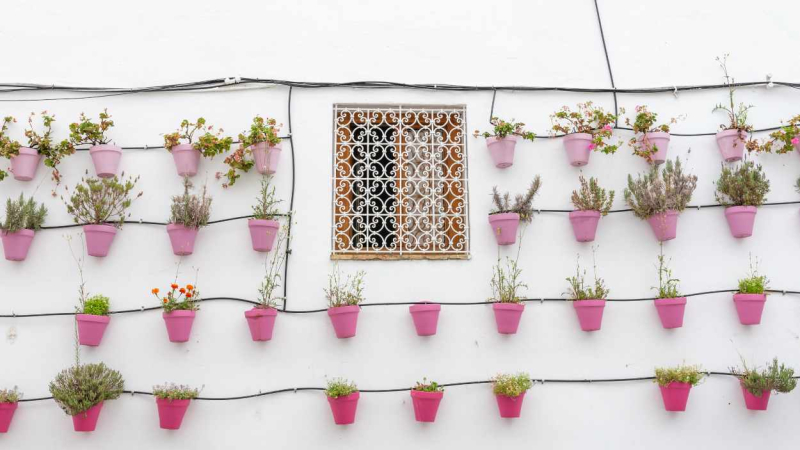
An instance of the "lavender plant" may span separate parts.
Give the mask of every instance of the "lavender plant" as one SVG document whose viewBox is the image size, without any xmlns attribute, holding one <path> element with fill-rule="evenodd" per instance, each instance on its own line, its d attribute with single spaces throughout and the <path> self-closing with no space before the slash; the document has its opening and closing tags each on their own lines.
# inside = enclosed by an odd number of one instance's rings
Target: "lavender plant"
<svg viewBox="0 0 800 450">
<path fill-rule="evenodd" d="M 489 214 L 512 213 L 517 213 L 520 217 L 520 221 L 525 222 L 530 222 L 534 211 L 532 205 L 534 199 L 541 187 L 541 178 L 537 174 L 525 194 L 517 194 L 514 199 L 514 203 L 511 203 L 510 194 L 507 192 L 501 195 L 496 186 L 493 189 L 492 197 L 494 205 Z"/>
<path fill-rule="evenodd" d="M 192 228 L 196 229 L 207 225 L 210 217 L 210 211 L 212 200 L 207 194 L 206 186 L 203 187 L 201 196 L 189 193 L 193 185 L 188 177 L 184 177 L 184 194 L 172 197 L 171 214 L 169 219 L 169 223 L 182 225 L 187 228 Z"/>
<path fill-rule="evenodd" d="M 66 414 L 73 416 L 86 412 L 87 410 L 101 402 L 118 398 L 122 394 L 124 387 L 124 381 L 120 373 L 109 368 L 103 363 L 96 364 L 77 364 L 59 373 L 49 386 L 49 390 L 54 399 Z"/>
<path fill-rule="evenodd" d="M 657 166 L 651 167 L 648 173 L 639 176 L 634 180 L 632 176 L 628 175 L 628 186 L 624 192 L 624 198 L 636 217 L 646 219 L 669 210 L 683 211 L 690 201 L 697 184 L 697 176 L 685 174 L 680 159 L 676 158 L 674 163 L 668 159 L 661 169 Z"/>
<path fill-rule="evenodd" d="M 0 230 L 7 234 L 12 234 L 24 229 L 36 231 L 40 229 L 44 222 L 47 214 L 47 210 L 43 204 L 37 202 L 31 197 L 26 200 L 23 194 L 16 200 L 7 199 L 6 206 L 6 214 L 4 222 L 0 226 Z"/>
<path fill-rule="evenodd" d="M 122 227 L 126 217 L 131 217 L 127 212 L 133 200 L 142 196 L 142 192 L 131 199 L 131 194 L 140 177 L 132 178 L 125 178 L 124 173 L 120 177 L 106 178 L 101 179 L 88 177 L 82 178 L 80 183 L 76 186 L 68 202 L 65 201 L 68 213 L 73 216 L 74 222 L 80 224 L 106 224 L 113 221 L 118 228 Z"/>
<path fill-rule="evenodd" d="M 579 180 L 581 186 L 579 191 L 573 191 L 571 198 L 573 204 L 578 211 L 599 211 L 604 217 L 609 212 L 612 206 L 615 194 L 614 190 L 607 191 L 599 186 L 598 180 L 592 177 L 587 181 L 581 173 Z"/>
<path fill-rule="evenodd" d="M 797 381 L 794 377 L 794 370 L 785 366 L 784 364 L 779 364 L 778 359 L 774 358 L 771 364 L 761 370 L 757 368 L 748 368 L 747 363 L 742 359 L 742 368 L 734 367 L 730 368 L 731 373 L 738 377 L 745 389 L 755 396 L 762 396 L 764 392 L 775 391 L 781 393 L 787 393 L 792 391 L 797 385 Z"/>
<path fill-rule="evenodd" d="M 727 167 L 723 165 L 720 177 L 716 183 L 715 199 L 722 205 L 727 207 L 734 206 L 759 206 L 763 204 L 770 189 L 770 183 L 764 174 L 761 164 L 757 165 L 752 161 L 745 161 L 733 168 Z"/>
<path fill-rule="evenodd" d="M 11 389 L 0 389 L 0 403 L 15 403 L 19 401 L 22 397 L 22 393 L 17 389 L 19 388 L 15 387 Z"/>
</svg>

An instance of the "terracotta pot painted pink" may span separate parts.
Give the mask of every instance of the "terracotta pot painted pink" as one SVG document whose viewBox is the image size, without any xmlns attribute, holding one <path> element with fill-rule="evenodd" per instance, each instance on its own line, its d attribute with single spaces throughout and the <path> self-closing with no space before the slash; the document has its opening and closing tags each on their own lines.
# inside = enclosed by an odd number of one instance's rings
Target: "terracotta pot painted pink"
<svg viewBox="0 0 800 450">
<path fill-rule="evenodd" d="M 442 306 L 438 304 L 416 304 L 409 307 L 416 331 L 418 336 L 431 336 L 436 334 L 437 330 L 439 314 Z"/>
<path fill-rule="evenodd" d="M 8 432 L 9 428 L 15 412 L 18 406 L 17 402 L 12 403 L 0 403 L 0 433 L 4 433 Z"/>
<path fill-rule="evenodd" d="M 100 257 L 104 257 L 108 255 L 112 243 L 117 232 L 117 230 L 114 226 L 108 225 L 84 225 L 83 230 L 86 238 L 87 252 L 90 256 Z"/>
<path fill-rule="evenodd" d="M 193 144 L 180 144 L 173 147 L 170 151 L 173 157 L 176 167 L 178 175 L 182 177 L 190 177 L 197 174 L 201 156 L 200 151 L 194 148 Z"/>
<path fill-rule="evenodd" d="M 668 211 L 654 215 L 647 219 L 647 220 L 657 239 L 662 242 L 674 239 L 677 233 L 677 225 L 679 214 L 679 212 L 674 210 L 668 210 Z"/>
<path fill-rule="evenodd" d="M 83 412 L 72 416 L 73 421 L 74 431 L 79 432 L 90 432 L 95 430 L 100 413 L 104 402 L 102 401 Z"/>
<path fill-rule="evenodd" d="M 741 238 L 750 237 L 753 232 L 755 217 L 758 209 L 754 206 L 734 206 L 725 209 L 725 215 L 732 235 L 736 238 Z"/>
<path fill-rule="evenodd" d="M 11 261 L 22 261 L 26 259 L 30 247 L 35 234 L 34 230 L 22 229 L 16 232 L 10 233 L 0 232 L 0 238 L 2 241 L 4 251 L 5 259 Z"/>
<path fill-rule="evenodd" d="M 427 392 L 417 391 L 412 389 L 411 394 L 416 422 L 434 422 L 441 401 L 443 397 L 443 392 Z"/>
<path fill-rule="evenodd" d="M 36 149 L 25 147 L 20 147 L 18 155 L 11 158 L 11 171 L 15 180 L 22 181 L 29 181 L 33 179 L 39 164 L 41 157 Z"/>
<path fill-rule="evenodd" d="M 516 334 L 518 329 L 521 316 L 524 311 L 525 305 L 521 303 L 494 303 L 493 307 L 497 329 L 498 332 L 502 334 Z"/>
<path fill-rule="evenodd" d="M 656 152 L 651 155 L 652 164 L 657 165 L 663 164 L 666 160 L 670 139 L 670 134 L 665 132 L 650 132 L 643 134 L 647 141 L 645 144 L 648 149 L 656 148 Z M 640 136 L 639 140 L 640 144 L 644 139 Z"/>
<path fill-rule="evenodd" d="M 272 250 L 280 225 L 278 221 L 273 220 L 249 219 L 248 224 L 253 250 L 260 252 L 268 252 Z"/>
<path fill-rule="evenodd" d="M 800 153 L 800 140 L 798 140 L 797 143 L 793 144 L 793 146 L 795 150 L 799 155 Z"/>
<path fill-rule="evenodd" d="M 564 145 L 570 164 L 575 167 L 585 166 L 589 163 L 589 159 L 591 152 L 590 146 L 593 138 L 591 134 L 587 133 L 575 133 L 564 136 Z"/>
<path fill-rule="evenodd" d="M 682 327 L 684 318 L 685 308 L 687 301 L 686 297 L 681 297 L 677 298 L 670 298 L 656 299 L 654 302 L 663 328 L 668 329 L 678 328 Z"/>
<path fill-rule="evenodd" d="M 510 397 L 497 394 L 495 395 L 501 418 L 519 418 L 521 415 L 521 410 L 526 392 L 522 392 L 518 397 Z"/>
<path fill-rule="evenodd" d="M 760 324 L 765 303 L 767 298 L 766 294 L 747 294 L 735 293 L 733 297 L 740 323 L 744 325 L 755 325 Z"/>
<path fill-rule="evenodd" d="M 672 381 L 668 386 L 659 386 L 666 411 L 685 411 L 692 385 L 689 383 Z"/>
<path fill-rule="evenodd" d="M 191 399 L 178 399 L 172 400 L 157 398 L 156 399 L 158 410 L 160 428 L 164 429 L 175 430 L 179 429 L 181 425 L 186 412 L 191 402 Z"/>
<path fill-rule="evenodd" d="M 740 138 L 738 129 L 720 131 L 716 135 L 716 140 L 723 159 L 727 162 L 731 162 L 738 161 L 742 159 L 745 147 L 745 142 L 749 137 L 749 133 L 742 132 Z"/>
<path fill-rule="evenodd" d="M 356 305 L 351 305 L 339 307 L 329 308 L 327 312 L 334 329 L 336 336 L 340 339 L 353 337 L 356 335 L 358 315 L 360 311 L 360 307 Z"/>
<path fill-rule="evenodd" d="M 584 331 L 596 331 L 601 329 L 604 308 L 606 301 L 602 299 L 587 299 L 589 300 L 572 301 L 573 306 L 577 314 L 581 329 Z"/>
<path fill-rule="evenodd" d="M 272 339 L 274 327 L 277 315 L 277 310 L 274 308 L 253 308 L 245 312 L 245 316 L 247 320 L 251 336 L 253 341 L 268 341 Z"/>
<path fill-rule="evenodd" d="M 344 396 L 335 398 L 327 397 L 334 419 L 335 424 L 340 425 L 346 425 L 354 423 L 356 414 L 358 401 L 360 397 L 360 392 L 355 392 L 346 396 Z"/>
<path fill-rule="evenodd" d="M 176 310 L 169 313 L 161 313 L 166 326 L 169 339 L 172 342 L 187 342 L 190 336 L 192 327 L 196 314 L 196 312 L 191 310 Z"/>
<path fill-rule="evenodd" d="M 180 224 L 168 224 L 167 229 L 174 255 L 183 256 L 190 255 L 193 253 L 195 244 L 199 229 L 195 228 L 188 228 Z"/>
<path fill-rule="evenodd" d="M 272 174 L 276 173 L 282 149 L 280 143 L 273 146 L 267 147 L 267 142 L 262 142 L 251 146 L 257 171 L 261 174 Z"/>
<path fill-rule="evenodd" d="M 575 237 L 578 242 L 589 242 L 594 241 L 598 224 L 601 216 L 600 211 L 588 210 L 586 211 L 573 211 L 569 213 L 569 217 Z"/>
<path fill-rule="evenodd" d="M 497 168 L 507 168 L 513 165 L 515 147 L 518 140 L 518 136 L 510 135 L 503 138 L 499 138 L 495 136 L 486 138 L 487 147 L 494 163 Z"/>
<path fill-rule="evenodd" d="M 488 219 L 491 227 L 497 241 L 498 245 L 510 245 L 515 243 L 520 220 L 519 214 L 515 213 L 499 213 L 497 214 L 489 214 Z"/>
<path fill-rule="evenodd" d="M 764 411 L 767 410 L 769 399 L 770 399 L 771 391 L 763 391 L 761 396 L 757 396 L 748 391 L 744 386 L 741 386 L 742 391 L 744 396 L 745 403 L 748 410 Z"/>
<path fill-rule="evenodd" d="M 110 317 L 108 316 L 84 314 L 77 314 L 76 319 L 78 327 L 79 341 L 80 345 L 93 346 L 99 346 L 105 331 L 110 321 Z"/>
<path fill-rule="evenodd" d="M 104 144 L 90 147 L 89 151 L 98 177 L 103 178 L 109 178 L 114 177 L 117 173 L 122 153 L 121 147 L 113 145 Z"/>
</svg>

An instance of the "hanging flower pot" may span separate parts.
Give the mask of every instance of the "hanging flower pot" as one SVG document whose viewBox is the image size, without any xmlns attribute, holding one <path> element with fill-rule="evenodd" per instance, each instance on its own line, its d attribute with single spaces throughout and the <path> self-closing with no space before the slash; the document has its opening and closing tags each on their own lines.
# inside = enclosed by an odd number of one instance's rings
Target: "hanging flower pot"
<svg viewBox="0 0 800 450">
<path fill-rule="evenodd" d="M 643 134 L 644 138 L 639 137 L 639 142 L 650 154 L 650 160 L 652 164 L 659 165 L 665 163 L 670 141 L 670 134 L 666 132 L 648 132 Z M 653 148 L 657 151 L 652 152 Z"/>
<path fill-rule="evenodd" d="M 516 334 L 518 329 L 521 316 L 524 311 L 525 305 L 521 303 L 501 303 L 493 303 L 493 307 L 497 329 L 498 332 L 502 334 Z"/>
<path fill-rule="evenodd" d="M 358 401 L 360 397 L 360 393 L 356 391 L 348 395 L 333 398 L 328 395 L 326 395 L 329 405 L 333 415 L 335 424 L 340 425 L 346 425 L 354 423 L 357 409 Z"/>
<path fill-rule="evenodd" d="M 78 329 L 79 341 L 80 345 L 93 346 L 99 346 L 105 331 L 110 321 L 110 317 L 105 315 L 77 314 L 76 318 Z"/>
<path fill-rule="evenodd" d="M 520 417 L 523 400 L 526 392 L 532 387 L 533 383 L 527 373 L 520 373 L 516 374 L 499 374 L 492 379 L 493 388 L 501 418 L 516 418 Z"/>
<path fill-rule="evenodd" d="M 735 293 L 733 297 L 740 323 L 744 325 L 755 325 L 760 324 L 765 303 L 767 298 L 766 294 L 749 294 Z"/>
<path fill-rule="evenodd" d="M 771 393 L 771 390 L 764 390 L 760 396 L 755 395 L 749 391 L 742 384 L 741 388 L 743 393 L 746 406 L 747 410 L 752 410 L 763 411 L 767 410 L 768 405 Z"/>
<path fill-rule="evenodd" d="M 195 310 L 175 310 L 169 313 L 165 312 L 161 314 L 163 318 L 166 326 L 170 342 L 187 342 L 190 336 L 192 327 L 196 314 Z"/>
<path fill-rule="evenodd" d="M 564 136 L 564 145 L 570 165 L 577 167 L 588 165 L 590 155 L 594 145 L 592 134 L 586 133 L 575 133 Z"/>
<path fill-rule="evenodd" d="M 415 416 L 415 420 L 419 422 L 434 422 L 437 414 L 440 403 L 443 397 L 443 391 L 431 392 L 419 391 L 412 389 L 411 394 Z"/>
<path fill-rule="evenodd" d="M 675 210 L 668 210 L 668 211 L 651 216 L 647 220 L 657 239 L 662 242 L 674 239 L 676 237 L 679 212 Z"/>
<path fill-rule="evenodd" d="M 195 148 L 193 144 L 179 144 L 174 146 L 169 150 L 173 157 L 176 167 L 178 175 L 182 177 L 193 176 L 197 174 L 200 160 L 202 155 L 200 151 Z"/>
<path fill-rule="evenodd" d="M 725 209 L 725 215 L 732 235 L 736 238 L 741 238 L 750 237 L 753 232 L 755 218 L 757 210 L 756 206 L 733 206 Z"/>
<path fill-rule="evenodd" d="M 492 159 L 496 167 L 502 169 L 507 168 L 513 165 L 515 149 L 517 143 L 518 137 L 513 135 L 509 135 L 504 138 L 494 136 L 486 138 L 486 143 Z"/>
<path fill-rule="evenodd" d="M 199 228 L 188 228 L 180 224 L 171 223 L 167 225 L 167 229 L 174 254 L 181 256 L 192 255 Z"/>
<path fill-rule="evenodd" d="M 687 301 L 686 297 L 681 297 L 677 298 L 661 298 L 654 301 L 663 328 L 670 329 L 682 327 L 683 323 L 685 308 Z"/>
<path fill-rule="evenodd" d="M 104 257 L 108 255 L 112 243 L 117 232 L 117 228 L 110 225 L 102 225 L 93 224 L 89 225 L 84 225 L 83 230 L 86 238 L 87 252 L 90 256 L 100 257 Z"/>
<path fill-rule="evenodd" d="M 666 411 L 685 411 L 690 391 L 692 385 L 687 382 L 678 382 L 674 381 L 665 386 L 659 386 Z"/>
<path fill-rule="evenodd" d="M 11 157 L 11 171 L 13 174 L 15 180 L 22 181 L 29 181 L 33 179 L 41 159 L 41 156 L 36 149 L 25 147 L 20 147 L 18 155 Z"/>
<path fill-rule="evenodd" d="M 29 249 L 35 234 L 34 230 L 22 229 L 13 233 L 7 233 L 4 231 L 0 231 L 0 238 L 2 241 L 4 251 L 5 259 L 11 261 L 22 261 L 26 259 Z"/>
<path fill-rule="evenodd" d="M 596 178 L 592 177 L 587 181 L 585 177 L 581 174 L 579 177 L 580 189 L 572 191 L 571 200 L 576 210 L 569 213 L 569 217 L 575 237 L 578 242 L 589 242 L 594 241 L 598 224 L 601 217 L 607 215 L 612 208 L 614 194 L 612 190 L 609 194 L 605 189 L 601 188 Z"/>
<path fill-rule="evenodd" d="M 414 324 L 418 336 L 431 336 L 436 335 L 439 315 L 442 306 L 438 304 L 416 304 L 409 307 L 409 308 Z"/>
<path fill-rule="evenodd" d="M 259 252 L 268 252 L 272 250 L 280 225 L 279 221 L 273 220 L 269 220 L 249 219 L 248 222 L 253 249 Z"/>
<path fill-rule="evenodd" d="M 356 333 L 358 316 L 360 311 L 360 307 L 356 305 L 350 305 L 348 306 L 344 306 L 328 308 L 327 312 L 334 329 L 336 335 L 338 339 L 354 337 Z"/>
<path fill-rule="evenodd" d="M 498 244 L 499 245 L 510 245 L 516 243 L 516 236 L 520 221 L 520 216 L 516 213 L 498 213 L 487 216 Z"/>
<path fill-rule="evenodd" d="M 90 432 L 95 431 L 98 419 L 103 405 L 103 401 L 101 401 L 85 411 L 72 416 L 73 421 L 74 431 L 79 432 Z"/>
<path fill-rule="evenodd" d="M 18 406 L 18 402 L 0 402 L 0 433 L 4 433 L 8 432 L 9 428 L 15 412 Z"/>
<path fill-rule="evenodd" d="M 723 159 L 727 162 L 731 162 L 738 161 L 742 159 L 745 147 L 745 142 L 749 137 L 749 133 L 740 131 L 736 129 L 729 129 L 718 132 L 716 135 L 716 140 Z"/>
<path fill-rule="evenodd" d="M 109 178 L 114 177 L 117 173 L 122 153 L 121 147 L 115 145 L 105 144 L 100 145 L 95 145 L 91 146 L 89 152 L 93 162 L 97 176 L 101 178 Z"/>
<path fill-rule="evenodd" d="M 526 392 L 522 392 L 519 396 L 513 397 L 497 394 L 495 395 L 501 418 L 519 418 L 521 415 L 521 410 Z"/>
<path fill-rule="evenodd" d="M 277 310 L 271 307 L 263 308 L 255 307 L 245 312 L 245 316 L 247 320 L 251 336 L 253 341 L 268 341 L 272 339 L 273 331 L 277 315 Z"/>
<path fill-rule="evenodd" d="M 181 425 L 186 412 L 191 402 L 191 399 L 171 399 L 156 398 L 156 400 L 158 411 L 160 428 L 164 429 L 175 430 L 179 429 Z"/>
<path fill-rule="evenodd" d="M 581 329 L 584 331 L 595 331 L 600 330 L 602 321 L 603 313 L 606 301 L 602 299 L 590 299 L 588 300 L 580 300 L 572 301 L 573 306 L 577 314 Z"/>
<path fill-rule="evenodd" d="M 569 212 L 569 217 L 575 237 L 578 242 L 589 242 L 594 241 L 598 224 L 601 216 L 601 211 L 590 210 L 582 211 L 578 210 Z"/>
<path fill-rule="evenodd" d="M 282 147 L 280 143 L 268 146 L 266 142 L 260 142 L 250 147 L 253 155 L 257 171 L 261 174 L 272 174 L 276 173 L 282 149 Z"/>
</svg>

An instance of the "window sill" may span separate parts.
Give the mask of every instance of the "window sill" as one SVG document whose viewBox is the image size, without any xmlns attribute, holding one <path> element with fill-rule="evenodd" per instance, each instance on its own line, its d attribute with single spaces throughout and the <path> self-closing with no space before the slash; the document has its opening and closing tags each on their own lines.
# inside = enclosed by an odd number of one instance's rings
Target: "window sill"
<svg viewBox="0 0 800 450">
<path fill-rule="evenodd" d="M 407 253 L 376 253 L 331 253 L 330 260 L 379 260 L 383 261 L 392 260 L 466 260 L 470 259 L 469 253 L 432 254 L 424 253 L 415 253 L 411 252 Z"/>
</svg>

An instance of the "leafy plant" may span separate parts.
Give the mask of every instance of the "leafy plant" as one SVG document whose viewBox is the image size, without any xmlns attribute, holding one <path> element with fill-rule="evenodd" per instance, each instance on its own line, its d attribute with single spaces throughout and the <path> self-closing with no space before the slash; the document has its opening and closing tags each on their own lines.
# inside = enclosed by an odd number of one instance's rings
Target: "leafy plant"
<svg viewBox="0 0 800 450">
<path fill-rule="evenodd" d="M 632 176 L 628 175 L 628 186 L 624 192 L 624 198 L 636 217 L 646 219 L 669 210 L 683 211 L 690 201 L 697 184 L 697 176 L 685 174 L 680 159 L 676 158 L 674 163 L 670 160 L 666 161 L 662 168 L 655 166 L 651 167 L 648 173 L 639 176 L 634 180 Z"/>
<path fill-rule="evenodd" d="M 668 268 L 669 261 L 666 260 L 663 251 L 663 243 L 660 243 L 660 253 L 658 257 L 658 268 L 659 286 L 651 288 L 657 291 L 657 299 L 672 298 L 677 298 L 681 296 L 678 289 L 678 284 L 680 280 L 673 277 L 671 269 Z"/>
<path fill-rule="evenodd" d="M 252 207 L 253 211 L 253 218 L 260 220 L 273 220 L 280 214 L 275 205 L 283 201 L 276 198 L 275 191 L 275 187 L 271 185 L 271 177 L 265 175 L 261 181 L 260 195 L 257 198 L 257 204 Z"/>
<path fill-rule="evenodd" d="M 83 307 L 83 314 L 95 315 L 100 316 L 107 316 L 109 313 L 110 300 L 108 297 L 101 295 L 96 295 L 89 298 L 84 302 Z"/>
<path fill-rule="evenodd" d="M 716 183 L 715 199 L 723 206 L 759 206 L 763 204 L 770 189 L 770 183 L 763 172 L 761 164 L 757 165 L 752 161 L 745 161 L 732 169 L 723 165 L 720 177 Z"/>
<path fill-rule="evenodd" d="M 769 138 L 765 140 L 760 144 L 754 139 L 749 140 L 746 145 L 749 151 L 764 152 L 770 153 L 774 147 L 778 147 L 775 153 L 782 154 L 795 150 L 800 143 L 800 114 L 790 119 L 789 123 L 774 132 L 770 133 Z"/>
<path fill-rule="evenodd" d="M 512 205 L 508 191 L 502 195 L 499 192 L 496 186 L 493 189 L 492 197 L 494 205 L 489 214 L 512 213 L 517 213 L 520 217 L 520 221 L 525 222 L 530 222 L 534 211 L 532 205 L 534 199 L 541 187 L 541 178 L 537 175 L 533 180 L 525 194 L 517 194 Z"/>
<path fill-rule="evenodd" d="M 781 393 L 787 393 L 792 391 L 797 385 L 797 381 L 794 377 L 794 370 L 778 363 L 778 359 L 774 358 L 772 362 L 766 368 L 759 371 L 757 368 L 748 368 L 746 362 L 742 360 L 742 369 L 734 367 L 730 369 L 731 373 L 738 377 L 744 388 L 752 394 L 756 396 L 761 396 L 765 392 L 775 391 Z"/>
<path fill-rule="evenodd" d="M 768 278 L 764 275 L 759 275 L 758 270 L 758 259 L 754 261 L 751 254 L 750 261 L 750 271 L 746 278 L 738 279 L 739 293 L 746 294 L 764 294 L 768 284 Z"/>
<path fill-rule="evenodd" d="M 131 194 L 139 177 L 126 179 L 123 172 L 122 177 L 102 178 L 83 177 L 72 193 L 69 202 L 65 202 L 69 214 L 73 216 L 74 222 L 80 224 L 107 224 L 113 220 L 118 228 L 122 227 L 126 217 L 126 212 L 131 205 L 132 200 L 142 196 L 142 191 L 132 199 Z"/>
<path fill-rule="evenodd" d="M 153 387 L 153 394 L 156 398 L 164 400 L 181 400 L 194 399 L 199 396 L 199 390 L 185 385 L 177 385 L 173 383 L 166 383 L 163 385 L 157 385 Z"/>
<path fill-rule="evenodd" d="M 0 403 L 14 403 L 18 402 L 21 397 L 22 399 L 22 394 L 18 391 L 17 387 L 10 389 L 0 389 Z"/>
<path fill-rule="evenodd" d="M 660 386 L 667 387 L 671 382 L 688 383 L 692 386 L 696 386 L 702 379 L 705 375 L 700 371 L 700 367 L 695 365 L 678 365 L 678 366 L 667 368 L 655 368 L 655 382 Z"/>
<path fill-rule="evenodd" d="M 285 263 L 286 257 L 286 251 L 280 251 L 287 236 L 286 228 L 282 228 L 278 233 L 276 240 L 276 251 L 272 254 L 272 258 L 265 261 L 265 276 L 258 290 L 259 294 L 257 308 L 277 308 L 279 300 L 284 301 L 285 297 L 280 296 L 276 297 L 273 293 L 280 285 L 282 278 L 280 271 Z"/>
<path fill-rule="evenodd" d="M 586 270 L 581 273 L 580 262 L 580 255 L 577 257 L 576 272 L 575 276 L 565 278 L 570 285 L 570 289 L 567 293 L 572 301 L 577 301 L 595 299 L 606 299 L 610 291 L 606 287 L 603 279 L 597 277 L 597 269 L 595 257 L 595 251 L 593 247 L 593 259 L 594 287 L 590 286 L 585 282 Z"/>
<path fill-rule="evenodd" d="M 39 230 L 43 224 L 48 211 L 43 204 L 35 202 L 32 196 L 27 201 L 21 193 L 19 199 L 15 201 L 7 198 L 6 207 L 6 215 L 5 220 L 0 227 L 3 232 L 9 234 L 17 232 L 23 229 L 34 230 Z"/>
<path fill-rule="evenodd" d="M 525 124 L 520 122 L 518 123 L 514 121 L 514 119 L 508 122 L 498 118 L 499 117 L 492 117 L 490 122 L 493 126 L 493 133 L 486 132 L 482 133 L 478 130 L 473 133 L 474 137 L 484 136 L 484 138 L 495 137 L 502 139 L 510 135 L 518 136 L 526 140 L 534 141 L 536 135 L 532 132 L 528 132 L 524 130 Z"/>
<path fill-rule="evenodd" d="M 204 184 L 201 197 L 190 193 L 190 189 L 194 186 L 188 177 L 184 177 L 184 194 L 172 197 L 171 214 L 169 219 L 169 223 L 182 225 L 187 228 L 191 228 L 196 229 L 207 225 L 210 215 L 210 211 L 212 200 L 207 194 L 206 186 Z"/>
<path fill-rule="evenodd" d="M 83 413 L 92 407 L 103 401 L 115 399 L 120 396 L 124 388 L 124 381 L 120 373 L 109 368 L 103 363 L 96 364 L 78 364 L 59 373 L 49 386 L 50 393 L 65 413 L 72 416 Z"/>
<path fill-rule="evenodd" d="M 57 185 L 61 181 L 60 173 L 57 167 L 65 157 L 75 153 L 75 148 L 69 140 L 65 139 L 57 143 L 52 140 L 52 124 L 55 120 L 55 116 L 44 111 L 41 113 L 44 130 L 41 135 L 34 129 L 33 120 L 36 114 L 32 112 L 28 119 L 29 128 L 24 133 L 27 139 L 28 148 L 35 149 L 40 156 L 44 157 L 44 164 L 53 169 L 52 176 Z M 12 117 L 8 116 L 4 118 L 2 128 L 0 128 L 0 156 L 9 159 L 18 156 L 21 145 L 18 141 L 11 140 L 7 135 L 8 125 L 17 121 Z M 0 171 L 0 181 L 7 175 L 4 171 Z"/>
<path fill-rule="evenodd" d="M 365 275 L 365 271 L 359 271 L 354 275 L 348 275 L 343 281 L 337 263 L 329 277 L 329 287 L 324 290 L 329 307 L 333 308 L 337 307 L 358 305 L 364 300 L 363 291 L 363 280 Z"/>
<path fill-rule="evenodd" d="M 10 159 L 19 154 L 20 143 L 8 137 L 7 133 L 10 123 L 17 123 L 13 116 L 5 116 L 2 125 L 0 128 L 0 157 Z M 8 175 L 8 173 L 0 169 L 0 182 Z"/>
<path fill-rule="evenodd" d="M 356 384 L 341 378 L 335 378 L 328 381 L 326 390 L 325 391 L 326 395 L 331 398 L 337 398 L 347 396 L 358 391 Z"/>
<path fill-rule="evenodd" d="M 434 381 L 428 383 L 425 377 L 422 382 L 417 382 L 415 386 L 411 390 L 422 392 L 442 392 L 445 390 Z"/>
<path fill-rule="evenodd" d="M 265 119 L 259 116 L 255 116 L 249 130 L 239 134 L 240 147 L 236 150 L 223 161 L 229 167 L 228 171 L 223 175 L 227 178 L 227 182 L 222 185 L 226 188 L 234 185 L 237 179 L 241 176 L 239 172 L 247 173 L 255 164 L 252 154 L 252 146 L 262 142 L 267 142 L 269 147 L 277 145 L 281 140 L 278 134 L 283 124 L 276 125 L 276 120 L 269 118 Z M 223 174 L 217 172 L 217 179 L 221 178 Z"/>
<path fill-rule="evenodd" d="M 172 133 L 164 135 L 164 146 L 169 152 L 174 147 L 180 144 L 183 139 L 188 144 L 192 144 L 193 148 L 199 151 L 205 157 L 213 158 L 215 156 L 229 151 L 233 141 L 231 137 L 222 137 L 224 130 L 220 128 L 214 134 L 212 125 L 206 125 L 206 120 L 201 117 L 193 123 L 185 119 L 182 121 L 178 130 Z M 196 142 L 193 142 L 195 132 L 200 134 Z"/>
<path fill-rule="evenodd" d="M 524 393 L 532 387 L 533 383 L 530 377 L 527 373 L 519 373 L 515 375 L 509 374 L 498 374 L 492 379 L 493 385 L 493 394 L 509 397 L 517 397 Z"/>
<path fill-rule="evenodd" d="M 167 296 L 159 297 L 159 288 L 154 288 L 150 291 L 156 298 L 160 300 L 163 309 L 165 313 L 170 313 L 176 310 L 190 310 L 192 311 L 199 310 L 199 306 L 195 303 L 201 298 L 199 292 L 193 284 L 188 284 L 182 287 L 175 283 L 170 284 L 171 290 L 167 292 Z"/>
<path fill-rule="evenodd" d="M 634 155 L 645 158 L 648 162 L 652 162 L 652 156 L 660 150 L 655 144 L 651 144 L 648 139 L 647 133 L 661 132 L 670 133 L 670 125 L 677 123 L 679 118 L 671 118 L 668 123 L 663 123 L 656 126 L 658 114 L 648 110 L 646 105 L 635 106 L 636 115 L 633 123 L 627 116 L 625 120 L 626 125 L 630 127 L 635 134 L 629 141 L 629 146 L 633 149 Z M 624 108 L 619 111 L 624 114 Z"/>
<path fill-rule="evenodd" d="M 527 284 L 520 281 L 521 269 L 520 270 L 515 259 L 506 258 L 506 269 L 501 266 L 499 256 L 497 263 L 493 268 L 493 273 L 490 283 L 493 295 L 489 300 L 494 302 L 505 303 L 520 303 L 522 300 L 518 292 L 521 288 L 528 288 Z"/>
<path fill-rule="evenodd" d="M 571 198 L 573 204 L 577 210 L 584 211 L 599 211 L 604 217 L 609 212 L 612 206 L 615 194 L 614 190 L 607 191 L 599 186 L 598 180 L 592 177 L 587 181 L 581 173 L 579 180 L 581 186 L 579 191 L 573 191 Z"/>
<path fill-rule="evenodd" d="M 620 146 L 622 142 L 613 145 L 608 142 L 612 136 L 613 125 L 617 119 L 616 115 L 605 112 L 602 108 L 593 106 L 593 102 L 589 101 L 584 103 L 578 103 L 576 111 L 572 111 L 568 106 L 564 106 L 550 116 L 552 124 L 551 131 L 565 134 L 580 133 L 592 134 L 592 142 L 588 148 L 607 154 L 613 154 Z"/>
<path fill-rule="evenodd" d="M 728 115 L 728 124 L 720 124 L 720 130 L 730 130 L 734 129 L 738 130 L 740 139 L 744 139 L 744 133 L 752 131 L 753 127 L 747 123 L 747 118 L 748 110 L 754 106 L 741 103 L 736 107 L 734 99 L 734 78 L 729 75 L 727 67 L 727 59 L 730 54 L 726 54 L 721 57 L 717 57 L 716 59 L 724 73 L 725 83 L 728 87 L 729 95 L 729 105 L 717 104 L 711 112 L 722 111 Z"/>
<path fill-rule="evenodd" d="M 106 132 L 115 125 L 110 116 L 105 108 L 99 115 L 99 122 L 97 123 L 86 117 L 84 113 L 80 114 L 79 122 L 73 123 L 69 125 L 70 133 L 70 140 L 74 146 L 85 144 L 98 145 L 110 143 L 110 138 L 106 136 Z"/>
</svg>

